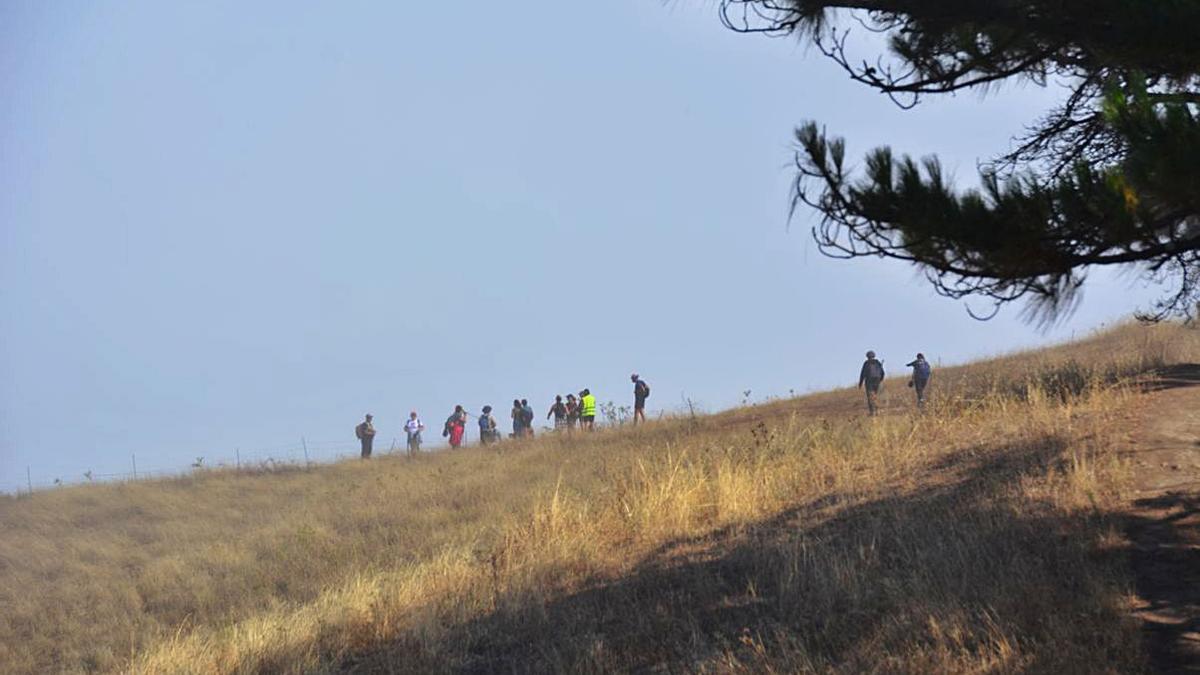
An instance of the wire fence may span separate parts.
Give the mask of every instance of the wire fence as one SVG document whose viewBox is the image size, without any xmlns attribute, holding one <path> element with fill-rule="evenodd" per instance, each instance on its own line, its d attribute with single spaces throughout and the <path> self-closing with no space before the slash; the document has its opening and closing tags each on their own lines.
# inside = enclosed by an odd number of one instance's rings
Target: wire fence
<svg viewBox="0 0 1200 675">
<path fill-rule="evenodd" d="M 81 473 L 61 474 L 55 475 L 37 471 L 34 465 L 26 465 L 25 480 L 0 482 L 0 495 L 7 494 L 21 496 L 68 486 L 105 482 L 118 482 L 183 477 L 207 470 L 281 470 L 309 467 L 361 456 L 361 448 L 357 440 L 314 442 L 302 437 L 294 443 L 246 450 L 237 447 L 232 455 L 216 456 L 196 456 L 188 466 L 177 466 L 173 468 L 154 468 L 143 463 L 147 458 L 131 453 L 129 460 L 129 471 L 102 473 L 89 470 Z M 620 426 L 627 423 L 632 409 L 609 402 L 598 404 L 605 426 Z M 406 452 L 406 438 L 383 439 L 376 437 L 373 449 L 374 454 L 387 454 L 395 452 Z M 441 438 L 429 437 L 427 427 L 421 453 L 436 451 L 445 445 Z M 542 432 L 552 431 L 553 427 L 542 424 Z M 468 413 L 470 419 L 478 419 L 475 415 Z"/>
<path fill-rule="evenodd" d="M 361 456 L 361 447 L 357 441 L 336 441 L 314 442 L 303 438 L 294 443 L 255 449 L 235 449 L 232 455 L 218 456 L 196 456 L 188 466 L 177 466 L 171 469 L 144 465 L 145 456 L 139 457 L 135 452 L 129 456 L 129 471 L 113 472 L 85 471 L 81 473 L 50 475 L 37 471 L 34 465 L 26 465 L 25 479 L 0 483 L 0 494 L 13 494 L 20 496 L 67 486 L 104 482 L 117 482 L 182 477 L 206 470 L 277 470 L 289 468 L 305 468 Z M 406 452 L 406 442 L 402 439 L 392 439 L 383 443 L 377 438 L 373 449 L 374 453 Z"/>
</svg>

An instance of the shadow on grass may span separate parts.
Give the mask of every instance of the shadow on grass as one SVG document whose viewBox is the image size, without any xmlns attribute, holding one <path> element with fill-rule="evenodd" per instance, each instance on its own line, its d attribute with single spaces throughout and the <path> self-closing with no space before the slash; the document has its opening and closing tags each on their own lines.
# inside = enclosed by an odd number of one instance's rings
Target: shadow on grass
<svg viewBox="0 0 1200 675">
<path fill-rule="evenodd" d="M 1134 502 L 1139 514 L 1128 517 L 1127 531 L 1132 544 L 1131 563 L 1135 571 L 1138 596 L 1146 603 L 1139 611 L 1144 620 L 1143 635 L 1155 672 L 1200 672 L 1200 495 L 1175 492 Z"/>
<path fill-rule="evenodd" d="M 1200 385 L 1200 364 L 1189 363 L 1172 365 L 1156 370 L 1153 375 L 1141 388 L 1145 391 L 1158 391 Z"/>
<path fill-rule="evenodd" d="M 1165 673 L 1200 672 L 1200 493 L 1194 489 L 1189 491 L 1174 490 L 1163 494 L 1134 501 L 1134 510 L 1126 517 L 1126 532 L 1131 542 L 1130 562 L 1134 573 L 1138 597 L 1145 603 L 1138 611 L 1143 620 L 1143 639 L 1154 671 Z M 1146 391 L 1159 391 L 1200 385 L 1200 364 L 1179 364 L 1156 371 L 1155 378 L 1143 385 Z"/>
<path fill-rule="evenodd" d="M 1074 672 L 1129 663 L 1135 658 L 1122 631 L 1123 553 L 1094 545 L 1107 519 L 1093 512 L 1067 517 L 1046 505 L 1020 499 L 1015 485 L 1022 475 L 1043 473 L 1060 458 L 1064 441 L 1050 437 L 1034 445 L 964 449 L 942 467 L 941 484 L 915 492 L 865 500 L 844 495 L 799 506 L 766 521 L 666 543 L 617 579 L 593 579 L 571 592 L 547 592 L 548 602 L 522 603 L 451 629 L 435 663 L 401 642 L 353 655 L 341 664 L 345 672 L 404 672 L 414 666 L 460 672 L 682 672 L 741 669 L 760 670 L 927 671 L 987 663 L 1020 670 Z"/>
</svg>

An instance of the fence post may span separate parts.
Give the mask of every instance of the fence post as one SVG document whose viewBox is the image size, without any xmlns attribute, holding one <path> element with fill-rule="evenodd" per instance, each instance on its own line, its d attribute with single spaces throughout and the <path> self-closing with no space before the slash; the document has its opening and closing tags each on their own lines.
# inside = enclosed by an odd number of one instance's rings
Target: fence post
<svg viewBox="0 0 1200 675">
<path fill-rule="evenodd" d="M 33 490 L 31 480 L 31 473 L 30 468 L 27 464 L 27 485 L 31 496 L 33 494 Z"/>
<path fill-rule="evenodd" d="M 240 471 L 240 448 L 235 448 L 235 470 Z"/>
<path fill-rule="evenodd" d="M 304 453 L 306 468 L 309 466 L 310 462 L 307 447 L 306 440 L 302 435 L 302 444 Z"/>
<path fill-rule="evenodd" d="M 133 480 L 137 480 L 136 456 L 133 452 L 131 454 L 133 473 Z"/>
</svg>

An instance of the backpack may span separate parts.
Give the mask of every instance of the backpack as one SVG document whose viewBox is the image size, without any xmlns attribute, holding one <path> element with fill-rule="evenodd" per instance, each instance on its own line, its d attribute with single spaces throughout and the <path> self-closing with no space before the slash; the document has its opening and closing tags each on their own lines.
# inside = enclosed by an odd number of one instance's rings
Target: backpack
<svg viewBox="0 0 1200 675">
<path fill-rule="evenodd" d="M 879 361 L 873 359 L 868 361 L 867 360 L 865 372 L 866 379 L 874 381 L 881 381 L 884 377 L 882 365 Z"/>
<path fill-rule="evenodd" d="M 931 365 L 926 361 L 920 361 L 914 365 L 914 378 L 921 381 L 928 380 L 931 374 Z"/>
<path fill-rule="evenodd" d="M 643 399 L 649 398 L 650 394 L 650 388 L 648 384 L 643 380 L 638 380 L 638 388 Z"/>
</svg>

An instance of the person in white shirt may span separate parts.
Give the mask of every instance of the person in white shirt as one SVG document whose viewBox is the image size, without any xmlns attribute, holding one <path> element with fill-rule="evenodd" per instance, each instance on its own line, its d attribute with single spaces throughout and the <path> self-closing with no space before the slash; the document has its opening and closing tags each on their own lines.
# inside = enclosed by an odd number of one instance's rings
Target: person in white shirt
<svg viewBox="0 0 1200 675">
<path fill-rule="evenodd" d="M 409 455 L 412 456 L 420 451 L 421 437 L 421 431 L 425 428 L 416 411 L 412 411 L 404 426 L 407 436 L 407 447 Z"/>
</svg>

